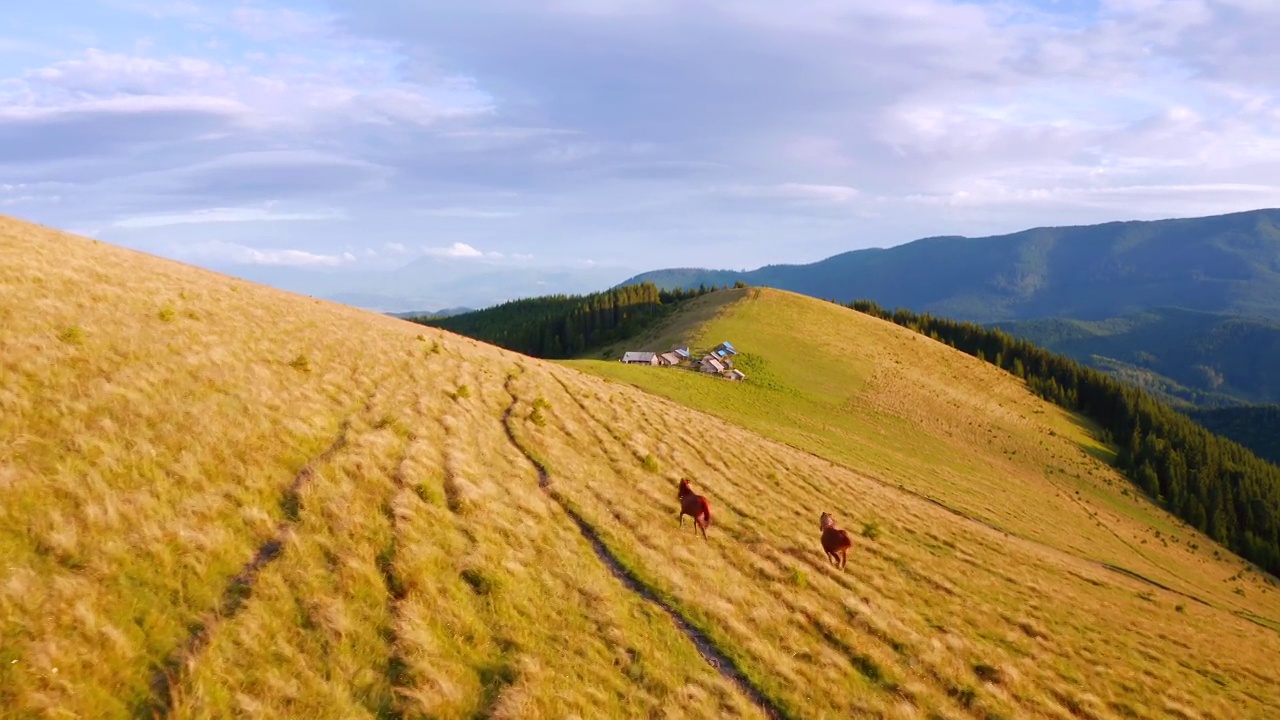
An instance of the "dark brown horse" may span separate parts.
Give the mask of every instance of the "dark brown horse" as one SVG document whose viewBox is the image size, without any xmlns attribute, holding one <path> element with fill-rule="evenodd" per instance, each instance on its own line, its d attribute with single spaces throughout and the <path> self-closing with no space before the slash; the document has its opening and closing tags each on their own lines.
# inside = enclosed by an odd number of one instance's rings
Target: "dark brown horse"
<svg viewBox="0 0 1280 720">
<path fill-rule="evenodd" d="M 695 523 L 695 535 L 700 528 L 705 541 L 706 537 L 706 529 L 711 521 L 711 513 L 709 503 L 706 497 L 695 494 L 690 487 L 687 479 L 681 479 L 677 497 L 681 505 L 681 511 L 679 516 L 680 524 L 683 525 L 683 519 L 686 514 L 692 517 Z"/>
<path fill-rule="evenodd" d="M 820 517 L 821 543 L 828 558 L 834 562 L 837 567 L 844 568 L 847 561 L 846 556 L 848 549 L 852 546 L 852 542 L 847 531 L 836 528 L 834 518 L 830 514 L 823 512 Z"/>
</svg>

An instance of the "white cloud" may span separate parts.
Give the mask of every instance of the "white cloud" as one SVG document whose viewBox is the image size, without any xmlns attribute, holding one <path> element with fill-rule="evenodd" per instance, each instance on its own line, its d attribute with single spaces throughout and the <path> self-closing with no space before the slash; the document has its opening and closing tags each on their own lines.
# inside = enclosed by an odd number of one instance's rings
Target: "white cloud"
<svg viewBox="0 0 1280 720">
<path fill-rule="evenodd" d="M 77 115 L 121 116 L 171 112 L 189 112 L 224 116 L 228 118 L 247 117 L 250 108 L 232 99 L 205 96 L 185 95 L 162 96 L 124 95 L 98 99 L 77 99 L 56 103 L 48 102 L 38 105 L 13 104 L 0 108 L 0 124 L 18 121 L 52 123 Z"/>
<path fill-rule="evenodd" d="M 183 258 L 210 263 L 221 266 L 226 264 L 323 268 L 346 265 L 356 261 L 355 255 L 349 252 L 329 254 L 319 253 L 293 248 L 256 248 L 237 243 L 220 241 L 175 245 L 170 250 L 170 254 Z"/>
<path fill-rule="evenodd" d="M 11 104 L 52 112 L 103 110 L 137 112 L 195 104 L 208 111 L 229 112 L 262 126 L 312 127 L 341 123 L 410 124 L 424 126 L 450 119 L 481 116 L 491 112 L 491 100 L 466 77 L 446 77 L 431 86 L 397 80 L 393 57 L 364 56 L 342 51 L 339 43 L 333 61 L 278 54 L 250 55 L 248 60 L 235 61 L 179 56 L 148 57 L 89 49 L 80 56 L 27 72 L 9 94 Z"/>
<path fill-rule="evenodd" d="M 318 266 L 336 266 L 355 261 L 354 255 L 345 252 L 340 256 L 318 254 L 295 249 L 275 250 L 261 250 L 245 248 L 245 256 L 250 264 L 263 265 L 311 267 Z"/>
<path fill-rule="evenodd" d="M 341 213 L 329 212 L 304 212 L 284 213 L 272 212 L 259 208 L 211 208 L 182 213 L 137 216 L 120 219 L 112 223 L 112 227 L 129 229 L 166 227 L 174 225 L 220 223 L 309 221 L 322 221 L 338 219 L 342 217 Z"/>
<path fill-rule="evenodd" d="M 63 39 L 0 69 L 0 185 L 58 183 L 55 190 L 5 190 L 0 201 L 56 194 L 60 202 L 22 201 L 34 220 L 158 244 L 230 239 L 242 245 L 277 245 L 341 260 L 354 228 L 374 239 L 382 263 L 426 253 L 494 264 L 586 257 L 635 266 L 753 264 L 821 257 L 864 244 L 886 245 L 932 234 L 984 234 L 1041 225 L 1233 211 L 1276 203 L 1273 178 L 1280 177 L 1280 82 L 1269 68 L 1280 64 L 1280 5 L 1262 0 L 1104 0 L 1100 4 L 953 0 L 743 2 L 739 0 L 669 0 L 413 3 L 396 0 L 330 0 L 316 13 L 282 0 L 164 5 L 136 0 L 69 0 L 47 16 Z M 56 19 L 91 1 L 100 9 L 128 7 L 144 15 L 121 15 L 80 36 Z M 447 237 L 454 245 L 421 250 L 422 237 Z M 500 239 L 494 232 L 519 217 L 519 235 Z"/>
<path fill-rule="evenodd" d="M 484 257 L 486 254 L 466 243 L 456 242 L 447 247 L 430 247 L 424 248 L 424 252 L 429 255 L 453 258 L 477 258 Z"/>
</svg>

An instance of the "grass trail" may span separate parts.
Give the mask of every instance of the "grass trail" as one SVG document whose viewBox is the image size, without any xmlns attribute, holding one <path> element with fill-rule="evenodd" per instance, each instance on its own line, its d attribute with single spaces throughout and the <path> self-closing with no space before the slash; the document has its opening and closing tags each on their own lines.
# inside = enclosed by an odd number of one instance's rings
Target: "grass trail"
<svg viewBox="0 0 1280 720">
<path fill-rule="evenodd" d="M 776 705 L 774 701 L 763 694 L 708 637 L 704 632 L 691 625 L 687 619 L 655 593 L 653 589 L 624 565 L 600 537 L 598 533 L 573 506 L 571 502 L 556 491 L 546 461 L 522 444 L 512 421 L 513 413 L 520 400 L 511 388 L 516 373 L 508 376 L 505 387 L 511 398 L 511 404 L 504 416 L 504 424 L 513 445 L 522 452 L 538 472 L 539 484 L 573 522 L 600 560 L 627 589 L 658 607 L 669 616 L 674 625 L 691 641 L 703 658 L 733 684 L 770 718 L 780 719 L 792 716 Z"/>
</svg>

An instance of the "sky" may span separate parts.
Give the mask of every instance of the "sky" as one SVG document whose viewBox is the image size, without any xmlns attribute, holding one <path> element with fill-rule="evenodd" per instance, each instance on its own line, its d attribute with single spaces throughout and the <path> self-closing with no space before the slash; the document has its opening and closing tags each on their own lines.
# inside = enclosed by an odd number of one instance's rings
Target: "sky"
<svg viewBox="0 0 1280 720">
<path fill-rule="evenodd" d="M 1039 226 L 1206 215 L 1280 205 L 1280 2 L 1269 0 L 1087 0 L 1083 1 L 815 0 L 61 0 L 8 6 L 0 20 L 0 212 L 200 265 L 326 270 L 388 268 L 430 256 L 482 264 L 647 269 L 688 266 L 744 269 L 779 262 L 809 262 L 851 249 L 889 246 L 930 235 L 987 235 Z"/>
</svg>

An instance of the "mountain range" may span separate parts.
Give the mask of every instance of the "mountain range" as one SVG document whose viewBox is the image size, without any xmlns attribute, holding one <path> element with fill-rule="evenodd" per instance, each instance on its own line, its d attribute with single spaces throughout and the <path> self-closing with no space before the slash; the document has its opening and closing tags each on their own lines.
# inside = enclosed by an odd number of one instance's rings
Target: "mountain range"
<svg viewBox="0 0 1280 720">
<path fill-rule="evenodd" d="M 925 238 L 894 247 L 849 251 L 814 263 L 799 265 L 772 265 L 746 272 L 686 268 L 651 271 L 635 276 L 622 284 L 648 281 L 666 289 L 744 283 L 783 289 L 842 302 L 866 298 L 891 309 L 895 307 L 983 323 L 1053 317 L 1087 320 L 1103 320 L 1164 307 L 1280 320 L 1280 209 L 1265 209 L 1204 218 L 1119 222 L 1088 226 L 1037 228 L 1006 235 L 974 238 L 955 236 Z"/>
<path fill-rule="evenodd" d="M 1245 403 L 1280 403 L 1280 378 L 1274 371 L 1280 363 L 1280 321 L 1170 308 L 1161 308 L 1109 320 L 1093 321 L 1053 318 L 998 323 L 994 326 L 1048 349 L 1079 359 L 1179 404 L 1214 407 Z"/>
<path fill-rule="evenodd" d="M 880 305 L 992 325 L 1135 383 L 1176 404 L 1212 407 L 1280 401 L 1280 388 L 1271 369 L 1280 366 L 1280 209 L 1264 209 L 1218 216 L 1154 221 L 1114 222 L 1090 226 L 1036 228 L 1005 235 L 974 238 L 955 236 L 926 238 L 891 248 L 855 250 L 805 265 L 770 265 L 746 272 L 685 268 L 646 272 L 625 282 L 649 282 L 666 289 L 729 285 L 737 282 L 778 288 L 841 302 L 867 298 Z"/>
</svg>

